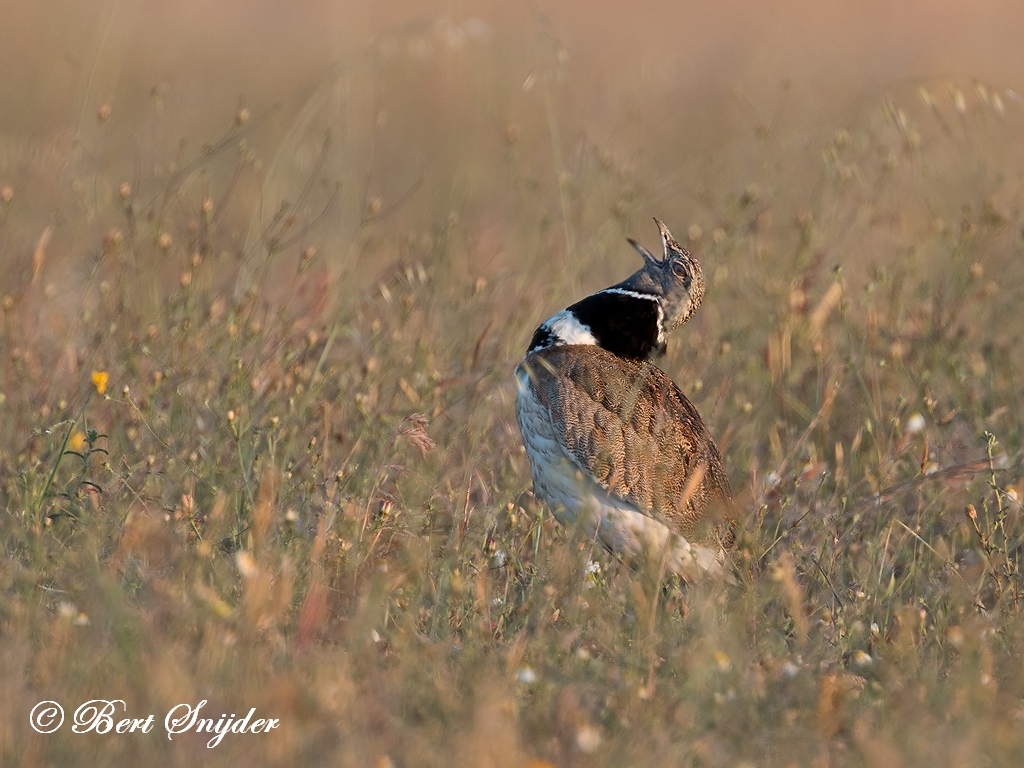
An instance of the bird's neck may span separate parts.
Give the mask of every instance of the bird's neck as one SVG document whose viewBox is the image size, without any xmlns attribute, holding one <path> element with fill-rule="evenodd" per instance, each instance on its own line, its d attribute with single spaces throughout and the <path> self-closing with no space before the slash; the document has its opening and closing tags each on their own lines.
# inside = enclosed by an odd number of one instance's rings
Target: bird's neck
<svg viewBox="0 0 1024 768">
<path fill-rule="evenodd" d="M 536 331 L 530 344 L 529 352 L 553 346 L 566 345 L 595 345 L 622 357 L 634 359 L 648 359 L 664 352 L 665 337 L 663 312 L 659 301 L 653 296 L 615 287 L 595 293 L 548 318 Z"/>
</svg>

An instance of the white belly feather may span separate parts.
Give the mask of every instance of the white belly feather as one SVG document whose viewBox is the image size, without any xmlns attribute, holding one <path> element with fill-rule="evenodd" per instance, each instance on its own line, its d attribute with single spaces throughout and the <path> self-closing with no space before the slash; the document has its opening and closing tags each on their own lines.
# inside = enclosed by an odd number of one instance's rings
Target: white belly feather
<svg viewBox="0 0 1024 768">
<path fill-rule="evenodd" d="M 628 559 L 634 559 L 646 554 L 658 558 L 664 556 L 666 543 L 672 542 L 667 559 L 667 571 L 691 580 L 708 575 L 725 573 L 720 552 L 707 547 L 695 546 L 654 518 L 641 512 L 633 504 L 610 493 L 585 472 L 557 439 L 548 409 L 537 399 L 530 385 L 527 371 L 521 366 L 516 369 L 517 388 L 516 413 L 530 465 L 535 494 L 549 504 L 557 520 L 568 527 L 578 527 L 587 537 L 601 541 L 608 549 Z"/>
</svg>

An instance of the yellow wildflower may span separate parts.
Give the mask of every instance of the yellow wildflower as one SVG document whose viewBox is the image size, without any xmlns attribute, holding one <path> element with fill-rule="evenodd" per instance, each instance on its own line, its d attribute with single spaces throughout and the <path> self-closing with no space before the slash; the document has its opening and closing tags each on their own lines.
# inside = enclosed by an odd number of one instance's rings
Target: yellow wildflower
<svg viewBox="0 0 1024 768">
<path fill-rule="evenodd" d="M 104 394 L 106 390 L 109 377 L 108 371 L 93 371 L 91 375 L 91 380 L 96 389 L 99 394 Z"/>
<path fill-rule="evenodd" d="M 68 449 L 75 452 L 81 453 L 84 449 L 86 445 L 86 433 L 80 430 L 75 430 L 68 442 Z"/>
</svg>

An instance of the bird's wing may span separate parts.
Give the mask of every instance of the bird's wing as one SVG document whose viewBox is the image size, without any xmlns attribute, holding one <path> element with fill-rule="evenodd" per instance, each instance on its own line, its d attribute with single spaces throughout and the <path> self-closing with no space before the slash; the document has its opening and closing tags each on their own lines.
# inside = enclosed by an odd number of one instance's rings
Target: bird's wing
<svg viewBox="0 0 1024 768">
<path fill-rule="evenodd" d="M 669 523 L 690 540 L 708 539 L 700 525 L 724 512 L 732 496 L 720 453 L 694 407 L 665 373 L 652 364 L 620 358 L 596 346 L 560 346 L 534 352 L 524 362 L 529 372 L 531 388 L 549 413 L 563 449 L 605 489 L 645 513 Z"/>
</svg>

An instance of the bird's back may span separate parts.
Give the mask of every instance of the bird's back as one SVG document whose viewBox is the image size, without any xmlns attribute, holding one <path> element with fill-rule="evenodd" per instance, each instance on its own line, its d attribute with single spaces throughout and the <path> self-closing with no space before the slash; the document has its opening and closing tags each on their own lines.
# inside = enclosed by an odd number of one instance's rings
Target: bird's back
<svg viewBox="0 0 1024 768">
<path fill-rule="evenodd" d="M 549 416 L 553 431 L 572 460 L 610 494 L 636 507 L 642 513 L 660 521 L 692 543 L 728 547 L 731 542 L 731 490 L 720 452 L 693 405 L 666 374 L 650 362 L 623 358 L 595 345 L 559 345 L 531 352 L 520 365 L 533 397 Z"/>
</svg>

